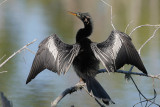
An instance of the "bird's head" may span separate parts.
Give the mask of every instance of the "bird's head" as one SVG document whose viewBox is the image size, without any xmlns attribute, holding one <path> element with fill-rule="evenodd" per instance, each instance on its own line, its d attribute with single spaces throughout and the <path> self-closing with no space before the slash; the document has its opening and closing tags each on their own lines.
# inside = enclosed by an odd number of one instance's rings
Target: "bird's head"
<svg viewBox="0 0 160 107">
<path fill-rule="evenodd" d="M 81 19 L 84 24 L 87 25 L 91 23 L 91 15 L 90 17 L 89 13 L 84 13 L 78 12 L 76 13 L 72 12 L 68 12 L 71 14 L 78 17 L 80 19 Z"/>
</svg>

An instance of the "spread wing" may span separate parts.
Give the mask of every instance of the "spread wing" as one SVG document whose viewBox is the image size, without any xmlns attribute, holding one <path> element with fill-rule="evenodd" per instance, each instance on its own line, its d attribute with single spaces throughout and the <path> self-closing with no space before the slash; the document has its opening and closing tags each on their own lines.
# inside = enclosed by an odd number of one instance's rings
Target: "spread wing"
<svg viewBox="0 0 160 107">
<path fill-rule="evenodd" d="M 101 61 L 104 66 L 109 72 L 113 72 L 118 69 L 125 65 L 126 64 L 130 64 L 135 66 L 144 73 L 147 74 L 147 72 L 138 53 L 131 41 L 131 38 L 126 34 L 122 32 L 115 30 L 114 32 L 113 30 L 107 40 L 101 43 L 93 43 L 92 42 L 91 47 L 96 57 Z"/>
<path fill-rule="evenodd" d="M 45 39 L 40 43 L 39 48 L 34 59 L 29 75 L 26 82 L 27 83 L 29 82 L 36 77 L 37 73 L 38 74 L 45 69 L 48 69 L 59 74 L 62 73 L 66 73 L 71 65 L 74 59 L 77 55 L 79 51 L 80 47 L 78 44 L 70 45 L 64 43 L 56 36 L 58 35 L 51 35 Z"/>
</svg>

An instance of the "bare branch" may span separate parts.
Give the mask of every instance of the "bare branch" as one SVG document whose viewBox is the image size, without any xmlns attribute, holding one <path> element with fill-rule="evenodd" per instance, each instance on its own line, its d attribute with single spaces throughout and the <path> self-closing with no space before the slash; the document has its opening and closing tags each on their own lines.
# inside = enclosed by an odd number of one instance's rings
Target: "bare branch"
<svg viewBox="0 0 160 107">
<path fill-rule="evenodd" d="M 2 63 L 0 64 L 0 68 L 12 58 L 17 54 L 24 50 L 25 48 L 26 50 L 26 47 L 32 44 L 36 41 L 36 39 L 26 45 L 22 47 L 22 48 L 15 52 Z"/>
<path fill-rule="evenodd" d="M 125 34 L 127 30 L 131 23 L 133 23 L 133 20 L 129 22 L 125 29 Z"/>
<path fill-rule="evenodd" d="M 149 74 L 147 75 L 143 73 L 134 72 L 121 70 L 118 70 L 114 73 L 117 73 L 127 74 L 134 75 L 144 76 L 148 77 L 158 79 L 160 80 L 160 74 L 154 75 Z M 107 72 L 107 70 L 105 69 L 100 69 L 99 71 L 98 69 L 98 74 L 101 73 Z M 134 66 L 133 65 L 133 67 L 134 67 Z"/>
<path fill-rule="evenodd" d="M 6 55 L 3 55 L 3 56 L 0 60 L 1 61 Z"/>
<path fill-rule="evenodd" d="M 78 83 L 74 86 L 70 88 L 68 88 L 63 92 L 62 92 L 60 96 L 59 96 L 52 102 L 51 103 L 51 107 L 56 107 L 56 106 L 60 100 L 68 94 L 70 94 L 74 92 L 83 88 L 84 85 L 85 87 L 85 83 L 81 82 Z"/>
<path fill-rule="evenodd" d="M 113 24 L 112 11 L 112 6 L 103 0 L 101 0 L 103 3 L 110 7 L 111 11 L 111 26 L 112 26 L 114 30 L 116 30 Z"/>
<path fill-rule="evenodd" d="M 146 25 L 141 25 L 134 28 L 129 35 L 130 37 L 131 35 L 135 30 L 139 28 L 147 26 L 145 27 L 160 27 L 160 25 L 156 25 L 144 24 Z"/>
<path fill-rule="evenodd" d="M 142 107 L 143 107 L 142 104 L 144 101 L 145 103 L 146 101 L 145 107 L 147 107 L 149 101 L 150 102 L 152 103 L 148 106 L 148 107 L 153 104 L 159 106 L 160 106 L 159 104 L 155 103 L 156 95 L 157 97 L 156 91 L 154 87 L 154 82 L 153 80 L 154 97 L 150 99 L 149 99 L 143 95 L 143 94 L 139 89 L 137 85 L 130 74 L 129 75 L 137 90 L 139 94 L 140 100 L 141 101 L 133 106 L 134 107 L 138 104 L 141 104 Z M 150 36 L 150 38 L 143 44 L 141 44 L 143 45 L 139 48 L 138 53 L 141 54 L 141 49 L 154 37 L 155 37 L 156 32 L 160 29 L 160 24 L 157 29 L 153 32 L 152 36 Z M 156 75 L 146 75 L 148 77 L 151 77 L 154 81 L 154 79 L 155 78 L 160 80 L 160 74 Z M 133 30 L 132 31 L 130 34 L 138 28 L 145 26 L 146 25 L 142 25 L 137 27 Z M 141 100 L 141 95 L 145 100 L 143 101 Z M 132 66 L 130 70 L 131 72 L 134 66 Z M 150 24 L 149 26 L 151 26 Z M 156 26 L 155 24 L 154 26 Z M 142 75 L 144 76 L 146 76 L 144 75 Z"/>
<path fill-rule="evenodd" d="M 4 4 L 4 3 L 8 1 L 6 0 L 5 0 L 1 2 L 0 5 L 0 6 Z"/>
<path fill-rule="evenodd" d="M 153 33 L 151 37 L 143 44 L 142 45 L 139 49 L 138 52 L 140 54 L 142 48 L 154 37 L 155 37 L 156 32 L 160 29 L 160 25 Z"/>
<path fill-rule="evenodd" d="M 91 97 L 95 99 L 98 104 L 102 107 L 103 107 L 105 106 L 101 104 L 94 96 L 94 95 L 89 92 L 88 91 L 85 86 L 86 86 L 86 84 L 82 82 L 77 83 L 75 86 L 74 86 L 66 89 L 66 90 L 62 92 L 60 96 L 59 96 L 51 103 L 51 107 L 56 107 L 57 105 L 61 100 L 63 98 L 68 94 L 70 94 L 79 90 L 84 89 Z M 147 75 L 143 73 L 131 72 L 134 66 L 133 65 L 129 71 L 117 70 L 118 71 L 114 73 L 118 73 L 127 74 L 131 75 L 129 74 L 143 76 L 159 79 L 160 81 L 160 74 L 158 75 Z M 106 69 L 100 69 L 98 73 L 102 73 L 107 72 Z M 147 99 L 146 97 L 147 101 L 153 100 L 152 99 L 154 98 L 150 99 Z M 152 103 L 158 105 L 156 103 L 152 102 Z M 142 102 L 144 102 L 143 100 Z"/>
<path fill-rule="evenodd" d="M 154 97 L 150 99 L 146 98 L 143 94 L 139 89 L 137 85 L 133 79 L 131 76 L 132 81 L 134 84 L 136 88 L 139 93 L 145 100 L 144 101 L 140 101 L 140 102 L 134 105 L 134 106 L 140 103 L 145 102 L 147 101 L 146 105 L 148 102 L 148 101 L 152 103 L 150 104 L 156 104 L 154 105 L 160 106 L 160 105 L 155 103 L 156 102 L 152 101 L 154 102 L 150 101 L 155 99 L 157 95 L 155 89 L 154 90 Z"/>
<path fill-rule="evenodd" d="M 1 71 L 0 74 L 8 72 L 9 71 Z"/>
<path fill-rule="evenodd" d="M 26 47 L 26 49 L 30 52 L 35 55 L 36 53 L 31 50 L 30 49 Z"/>
<path fill-rule="evenodd" d="M 92 93 L 88 92 L 87 88 L 85 87 L 86 85 L 87 84 L 82 81 L 81 82 L 78 82 L 75 86 L 68 88 L 64 91 L 62 92 L 60 96 L 59 96 L 52 102 L 51 103 L 51 107 L 56 107 L 58 103 L 59 102 L 60 102 L 62 98 L 63 98 L 68 94 L 70 94 L 74 92 L 82 89 L 83 88 L 88 94 L 89 95 L 93 98 L 94 98 L 96 102 L 101 106 L 99 107 L 106 107 L 100 103 L 96 97 L 95 99 L 95 97 Z"/>
</svg>

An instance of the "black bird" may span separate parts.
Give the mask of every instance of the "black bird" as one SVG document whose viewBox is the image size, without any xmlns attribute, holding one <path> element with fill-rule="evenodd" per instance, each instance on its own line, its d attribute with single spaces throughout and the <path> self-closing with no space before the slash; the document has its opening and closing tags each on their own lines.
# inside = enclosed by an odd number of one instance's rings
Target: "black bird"
<svg viewBox="0 0 160 107">
<path fill-rule="evenodd" d="M 54 72 L 59 74 L 62 73 L 66 73 L 72 64 L 77 74 L 80 78 L 82 80 L 87 84 L 87 88 L 89 92 L 92 92 L 95 97 L 101 99 L 104 103 L 108 105 L 110 103 L 108 102 L 114 103 L 106 92 L 95 78 L 95 77 L 98 72 L 99 68 L 99 63 L 101 62 L 104 66 L 108 72 L 116 72 L 116 70 L 120 68 L 125 64 L 131 64 L 135 66 L 144 73 L 147 74 L 147 72 L 143 64 L 139 55 L 131 41 L 131 38 L 126 34 L 117 30 L 112 31 L 110 35 L 107 40 L 101 43 L 93 43 L 88 37 L 91 35 L 92 31 L 92 25 L 91 16 L 87 13 L 82 13 L 78 12 L 78 13 L 69 12 L 73 15 L 78 17 L 84 24 L 84 28 L 82 28 L 77 32 L 76 39 L 76 43 L 72 45 L 67 44 L 61 41 L 57 36 L 58 35 L 52 35 L 48 37 L 40 43 L 39 48 L 34 59 L 29 75 L 27 79 L 26 84 L 36 77 L 37 73 L 38 74 L 45 69 L 48 69 Z"/>
</svg>

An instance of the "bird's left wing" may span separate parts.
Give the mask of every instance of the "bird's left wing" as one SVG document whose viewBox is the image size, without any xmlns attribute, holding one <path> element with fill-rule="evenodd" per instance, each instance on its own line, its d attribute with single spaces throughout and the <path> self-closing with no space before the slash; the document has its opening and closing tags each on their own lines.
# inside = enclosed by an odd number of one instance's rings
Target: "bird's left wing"
<svg viewBox="0 0 160 107">
<path fill-rule="evenodd" d="M 102 63 L 107 70 L 107 71 L 112 72 L 113 72 L 120 68 L 125 64 L 130 64 L 135 66 L 144 73 L 147 74 L 147 72 L 138 53 L 133 44 L 130 37 L 126 34 L 122 32 L 115 30 L 114 31 L 113 30 L 107 40 L 101 43 L 93 43 L 92 42 L 91 47 L 95 55 Z"/>
<path fill-rule="evenodd" d="M 59 74 L 62 73 L 66 73 L 71 65 L 74 59 L 77 55 L 79 51 L 80 47 L 78 44 L 76 44 L 70 45 L 63 42 L 58 38 L 56 34 L 50 36 L 45 39 L 40 43 L 39 48 L 34 59 L 29 75 L 26 82 L 27 83 L 29 82 L 36 77 L 37 73 L 38 74 L 45 69 L 48 69 Z"/>
</svg>

